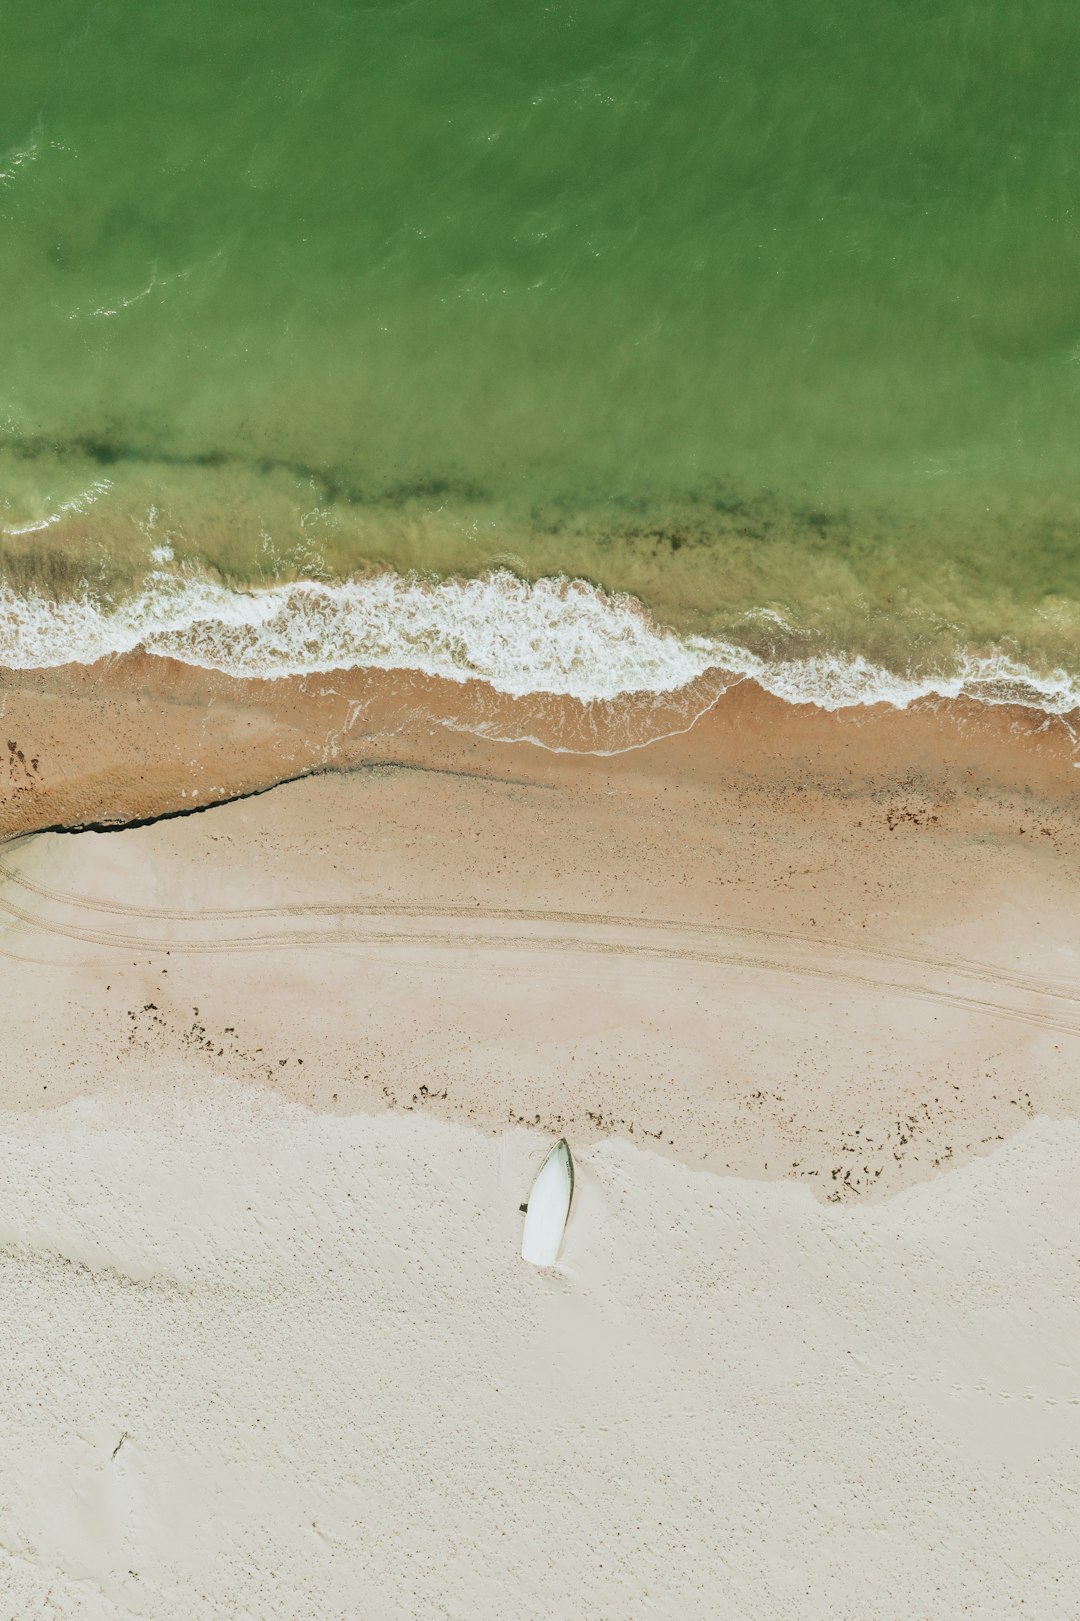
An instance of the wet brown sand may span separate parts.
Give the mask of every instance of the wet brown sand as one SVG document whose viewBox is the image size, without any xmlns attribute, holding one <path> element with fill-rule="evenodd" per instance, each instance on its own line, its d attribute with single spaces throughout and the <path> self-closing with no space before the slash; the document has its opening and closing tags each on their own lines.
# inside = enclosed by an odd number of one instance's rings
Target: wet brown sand
<svg viewBox="0 0 1080 1621">
<path fill-rule="evenodd" d="M 517 1122 L 587 1141 L 618 1134 L 693 1165 L 753 1176 L 804 1179 L 823 1200 L 873 1200 L 993 1148 L 1036 1114 L 1073 1115 L 1080 1062 L 1080 822 L 1070 726 L 1024 711 L 951 704 L 829 713 L 786 706 L 746 682 L 721 697 L 688 730 L 626 753 L 581 755 L 476 735 L 565 737 L 572 721 L 598 747 L 659 717 L 499 700 L 490 691 L 387 676 L 244 684 L 143 657 L 10 680 L 4 699 L 7 830 L 106 825 L 182 811 L 310 772 L 317 776 L 196 814 L 113 833 L 49 834 L 8 844 L 0 887 L 15 1047 L 32 1054 L 62 1001 L 70 1018 L 64 1062 L 41 1084 L 33 1064 L 12 1067 L 8 1103 L 35 1110 L 197 1060 L 210 1073 L 266 1085 L 319 1112 L 417 1110 L 498 1130 Z"/>
</svg>

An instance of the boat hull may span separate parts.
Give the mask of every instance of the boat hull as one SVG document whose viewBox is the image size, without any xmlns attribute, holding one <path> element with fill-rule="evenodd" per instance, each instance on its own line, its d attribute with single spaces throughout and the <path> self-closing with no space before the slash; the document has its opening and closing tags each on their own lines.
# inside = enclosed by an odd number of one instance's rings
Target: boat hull
<svg viewBox="0 0 1080 1621">
<path fill-rule="evenodd" d="M 524 1260 L 535 1266 L 551 1266 L 557 1262 L 573 1194 L 574 1180 L 573 1162 L 566 1139 L 560 1139 L 548 1153 L 535 1179 L 526 1210 L 521 1253 Z"/>
</svg>

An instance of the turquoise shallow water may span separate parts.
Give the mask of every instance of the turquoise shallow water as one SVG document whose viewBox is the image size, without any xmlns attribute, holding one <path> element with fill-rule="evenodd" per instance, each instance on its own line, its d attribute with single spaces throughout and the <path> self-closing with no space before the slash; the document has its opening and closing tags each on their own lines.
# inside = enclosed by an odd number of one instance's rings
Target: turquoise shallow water
<svg viewBox="0 0 1080 1621">
<path fill-rule="evenodd" d="M 473 575 L 498 562 L 529 578 L 564 572 L 637 594 L 666 623 L 743 642 L 757 654 L 860 653 L 895 670 L 950 667 L 962 648 L 1002 648 L 1038 668 L 1080 669 L 1080 216 L 1075 207 L 1080 166 L 1080 13 L 1060 0 L 1013 6 L 764 3 L 729 14 L 693 0 L 524 9 L 482 0 L 298 7 L 238 0 L 19 5 L 0 0 L 7 73 L 0 123 L 0 565 L 13 586 L 120 598 L 137 589 L 154 550 L 240 585 L 306 576 L 339 580 L 378 567 Z"/>
</svg>

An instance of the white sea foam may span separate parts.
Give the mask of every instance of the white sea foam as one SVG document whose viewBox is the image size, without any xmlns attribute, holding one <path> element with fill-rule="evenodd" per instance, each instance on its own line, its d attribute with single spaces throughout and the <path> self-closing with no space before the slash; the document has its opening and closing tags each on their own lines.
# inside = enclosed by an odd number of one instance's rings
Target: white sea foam
<svg viewBox="0 0 1080 1621">
<path fill-rule="evenodd" d="M 821 656 L 766 661 L 731 641 L 676 633 L 656 625 L 634 598 L 607 595 L 586 582 L 557 578 L 528 583 L 501 569 L 478 579 L 433 581 L 389 573 L 339 584 L 304 581 L 242 593 L 201 577 L 159 570 L 136 598 L 106 608 L 88 596 L 57 602 L 0 588 L 0 664 L 21 670 L 87 662 L 137 649 L 239 677 L 272 678 L 358 667 L 417 671 L 458 682 L 481 679 L 502 693 L 518 696 L 542 693 L 602 701 L 631 693 L 673 693 L 710 671 L 750 677 L 786 701 L 832 709 L 883 702 L 904 708 L 919 696 L 966 694 L 991 703 L 1018 703 L 1062 714 L 1080 706 L 1080 678 L 1059 669 L 1043 676 L 1003 654 L 963 656 L 954 672 L 920 678 L 898 676 L 860 657 Z"/>
</svg>

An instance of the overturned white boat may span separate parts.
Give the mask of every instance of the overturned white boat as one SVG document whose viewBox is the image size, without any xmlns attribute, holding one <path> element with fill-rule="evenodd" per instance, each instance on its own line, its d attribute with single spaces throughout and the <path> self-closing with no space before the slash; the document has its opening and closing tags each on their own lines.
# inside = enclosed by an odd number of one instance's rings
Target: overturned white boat
<svg viewBox="0 0 1080 1621">
<path fill-rule="evenodd" d="M 537 1266 L 550 1266 L 556 1263 L 568 1216 L 574 1188 L 574 1169 L 568 1142 L 563 1138 L 554 1145 L 546 1156 L 533 1184 L 526 1209 L 521 1251 L 523 1259 Z"/>
</svg>

